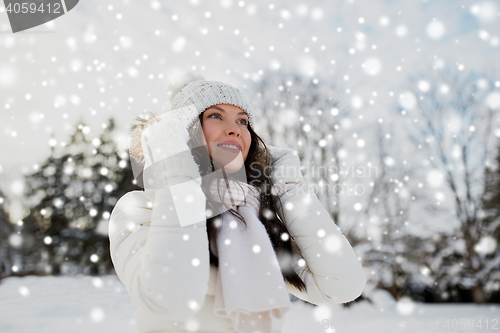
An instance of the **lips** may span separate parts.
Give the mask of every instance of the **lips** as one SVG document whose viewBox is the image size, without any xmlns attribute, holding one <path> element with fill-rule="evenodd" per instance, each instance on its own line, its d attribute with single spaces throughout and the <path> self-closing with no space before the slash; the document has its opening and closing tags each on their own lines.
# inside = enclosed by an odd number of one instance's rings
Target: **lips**
<svg viewBox="0 0 500 333">
<path fill-rule="evenodd" d="M 228 151 L 232 153 L 239 153 L 240 151 L 239 149 L 235 149 L 223 146 L 218 146 L 218 148 L 220 148 L 224 150 Z"/>
<path fill-rule="evenodd" d="M 232 141 L 224 141 L 226 142 L 221 142 L 217 144 L 218 147 L 232 152 L 237 152 L 242 151 L 242 148 L 240 144 L 236 142 Z M 240 149 L 229 148 L 231 147 L 221 146 L 222 145 L 233 145 L 239 148 Z"/>
</svg>

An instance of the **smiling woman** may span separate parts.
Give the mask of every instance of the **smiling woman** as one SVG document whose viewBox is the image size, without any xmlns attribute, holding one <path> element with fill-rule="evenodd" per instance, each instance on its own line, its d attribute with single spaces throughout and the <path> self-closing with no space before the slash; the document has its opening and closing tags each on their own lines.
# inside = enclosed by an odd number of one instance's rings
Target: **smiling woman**
<svg viewBox="0 0 500 333">
<path fill-rule="evenodd" d="M 118 276 L 125 286 L 136 309 L 137 324 L 140 332 L 266 332 L 281 332 L 285 313 L 292 307 L 288 293 L 313 304 L 345 303 L 354 300 L 361 294 L 366 281 L 361 265 L 351 246 L 314 194 L 304 190 L 307 186 L 300 172 L 300 160 L 292 149 L 269 146 L 253 131 L 254 112 L 243 94 L 237 89 L 225 83 L 205 80 L 202 76 L 189 75 L 175 87 L 171 87 L 172 111 L 160 116 L 151 113 L 137 118 L 131 129 L 130 156 L 145 167 L 143 174 L 145 190 L 129 192 L 118 201 L 110 217 L 109 233 L 112 259 Z"/>
<path fill-rule="evenodd" d="M 203 113 L 202 120 L 202 126 L 204 139 L 208 146 L 209 153 L 217 168 L 225 167 L 225 170 L 229 173 L 233 173 L 241 169 L 245 160 L 246 160 L 252 139 L 248 126 L 248 116 L 238 107 L 228 104 L 213 105 Z M 242 156 L 234 156 L 238 154 Z"/>
</svg>

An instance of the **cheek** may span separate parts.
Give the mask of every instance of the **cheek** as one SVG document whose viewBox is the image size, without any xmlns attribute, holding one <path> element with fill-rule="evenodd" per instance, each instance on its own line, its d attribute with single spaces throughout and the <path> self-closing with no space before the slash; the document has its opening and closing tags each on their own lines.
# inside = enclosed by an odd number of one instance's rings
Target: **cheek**
<svg viewBox="0 0 500 333">
<path fill-rule="evenodd" d="M 212 156 L 211 152 L 211 148 L 209 142 L 215 142 L 218 135 L 216 126 L 213 126 L 215 125 L 208 122 L 202 125 L 203 135 L 203 144 L 207 146 L 210 156 Z"/>
<path fill-rule="evenodd" d="M 206 136 L 204 132 L 202 132 L 201 137 L 203 144 L 204 145 L 208 144 L 207 143 Z"/>
<path fill-rule="evenodd" d="M 210 142 L 213 135 L 214 130 L 209 124 L 205 125 L 205 123 L 202 127 L 203 131 L 203 139 L 204 143 Z"/>
<path fill-rule="evenodd" d="M 252 142 L 250 133 L 248 132 L 246 136 L 245 137 L 245 141 L 246 149 L 247 153 L 248 153 L 251 143 Z"/>
<path fill-rule="evenodd" d="M 203 145 L 207 146 L 208 151 L 211 156 L 210 146 L 206 143 L 209 141 L 209 132 L 208 125 L 207 127 L 204 123 L 202 126 L 202 139 Z"/>
</svg>

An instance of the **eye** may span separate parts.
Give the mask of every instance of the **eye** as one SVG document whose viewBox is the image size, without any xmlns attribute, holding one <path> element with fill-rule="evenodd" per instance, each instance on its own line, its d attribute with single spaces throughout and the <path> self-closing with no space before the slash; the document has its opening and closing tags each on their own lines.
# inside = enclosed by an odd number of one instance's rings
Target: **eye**
<svg viewBox="0 0 500 333">
<path fill-rule="evenodd" d="M 210 115 L 206 118 L 212 118 L 214 116 L 219 116 L 220 118 L 220 114 L 219 113 L 215 113 Z"/>
<path fill-rule="evenodd" d="M 239 120 L 244 122 L 242 124 L 246 126 L 247 124 L 248 126 L 248 121 L 245 119 L 243 119 Z"/>
</svg>

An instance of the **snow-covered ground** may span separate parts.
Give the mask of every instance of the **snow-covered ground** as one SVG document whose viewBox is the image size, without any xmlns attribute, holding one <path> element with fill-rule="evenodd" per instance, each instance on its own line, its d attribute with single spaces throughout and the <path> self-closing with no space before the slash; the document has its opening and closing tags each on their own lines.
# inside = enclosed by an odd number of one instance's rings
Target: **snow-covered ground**
<svg viewBox="0 0 500 333">
<path fill-rule="evenodd" d="M 90 277 L 42 277 L 28 276 L 23 278 L 13 277 L 3 280 L 0 285 L 0 333 L 25 333 L 92 332 L 121 333 L 138 332 L 133 315 L 134 309 L 123 286 L 116 276 Z M 327 307 L 314 307 L 302 302 L 295 302 L 293 307 L 287 314 L 282 333 L 347 332 L 382 332 L 386 333 L 399 332 L 490 332 L 500 331 L 500 306 L 491 304 L 483 305 L 466 304 L 448 305 L 425 304 L 402 301 L 396 303 L 379 289 L 373 298 L 378 304 L 373 306 L 367 302 L 357 302 L 347 309 L 338 304 Z"/>
</svg>

